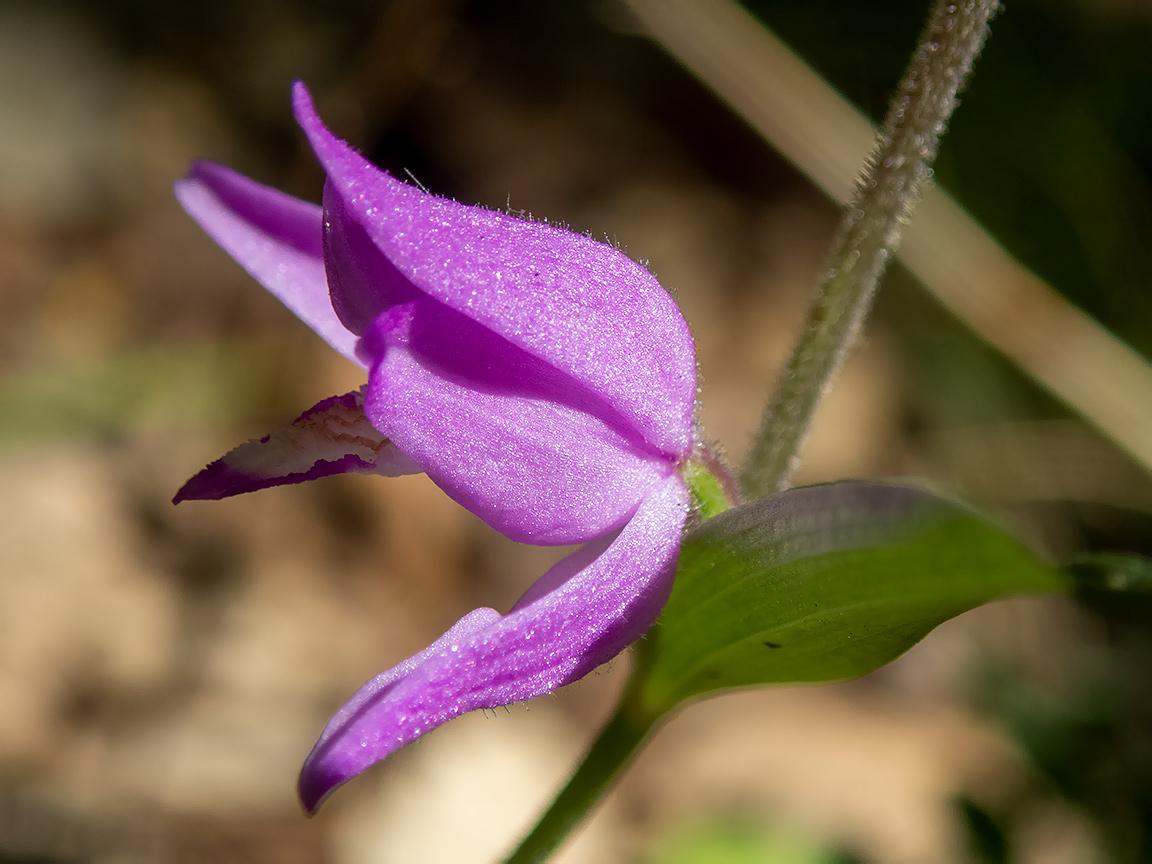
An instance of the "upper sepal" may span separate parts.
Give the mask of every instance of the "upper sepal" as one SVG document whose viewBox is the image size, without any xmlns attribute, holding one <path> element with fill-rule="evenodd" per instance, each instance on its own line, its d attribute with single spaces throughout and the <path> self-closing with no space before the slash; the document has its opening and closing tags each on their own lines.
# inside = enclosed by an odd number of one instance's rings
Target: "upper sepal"
<svg viewBox="0 0 1152 864">
<path fill-rule="evenodd" d="M 213 500 L 280 485 L 297 483 L 341 473 L 355 473 L 397 476 L 419 472 L 419 468 L 373 427 L 363 413 L 363 389 L 325 399 L 305 412 L 289 425 L 278 428 L 264 437 L 240 445 L 189 479 L 174 497 L 173 503 L 189 500 Z"/>
<path fill-rule="evenodd" d="M 563 229 L 432 196 L 381 171 L 329 131 L 318 117 L 306 88 L 298 81 L 293 94 L 296 118 L 328 176 L 325 200 L 328 221 L 354 222 L 372 245 L 328 243 L 328 272 L 338 274 L 334 301 L 343 318 L 353 326 L 365 326 L 369 312 L 409 299 L 402 294 L 412 288 L 466 316 L 523 351 L 548 364 L 607 402 L 652 448 L 673 459 L 687 456 L 692 446 L 696 372 L 692 336 L 676 304 L 652 274 L 617 249 Z M 387 273 L 399 294 L 376 279 L 357 279 L 356 274 Z"/>
</svg>

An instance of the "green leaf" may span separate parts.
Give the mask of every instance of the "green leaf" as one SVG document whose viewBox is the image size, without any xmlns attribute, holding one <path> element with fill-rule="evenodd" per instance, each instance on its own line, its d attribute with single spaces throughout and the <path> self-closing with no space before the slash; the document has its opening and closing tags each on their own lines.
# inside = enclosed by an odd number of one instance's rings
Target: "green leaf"
<svg viewBox="0 0 1152 864">
<path fill-rule="evenodd" d="M 714 690 L 791 682 L 823 682 L 861 676 L 895 659 L 943 621 L 991 600 L 1011 594 L 1060 590 L 1065 586 L 1060 572 L 1040 561 L 1018 541 L 963 506 L 918 488 L 869 482 L 849 481 L 795 489 L 733 509 L 713 518 L 685 537 L 673 593 L 658 623 L 639 646 L 640 695 L 649 710 L 666 711 L 681 702 Z"/>
</svg>

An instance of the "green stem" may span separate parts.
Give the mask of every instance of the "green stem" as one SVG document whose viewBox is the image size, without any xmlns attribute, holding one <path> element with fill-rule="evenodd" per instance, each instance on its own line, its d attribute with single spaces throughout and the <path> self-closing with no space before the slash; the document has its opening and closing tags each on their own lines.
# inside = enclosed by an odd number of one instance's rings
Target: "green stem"
<svg viewBox="0 0 1152 864">
<path fill-rule="evenodd" d="M 658 714 L 638 710 L 636 701 L 626 694 L 614 715 L 602 729 L 573 776 L 531 832 L 507 860 L 505 864 L 531 864 L 544 861 L 548 856 L 603 798 L 617 777 L 631 761 L 660 719 Z"/>
<path fill-rule="evenodd" d="M 986 39 L 989 21 L 999 7 L 999 0 L 937 0 L 919 45 L 891 103 L 874 152 L 850 202 L 798 342 L 769 403 L 740 481 L 749 500 L 770 495 L 786 487 L 820 399 L 835 379 L 850 348 L 857 340 L 880 278 L 898 244 L 900 232 L 931 173 L 939 142 L 956 104 L 956 97 Z"/>
</svg>

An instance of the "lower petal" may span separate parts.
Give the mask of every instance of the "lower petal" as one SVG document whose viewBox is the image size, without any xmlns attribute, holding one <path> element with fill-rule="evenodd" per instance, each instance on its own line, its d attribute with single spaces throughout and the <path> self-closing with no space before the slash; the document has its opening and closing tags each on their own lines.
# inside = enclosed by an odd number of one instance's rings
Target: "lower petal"
<svg viewBox="0 0 1152 864">
<path fill-rule="evenodd" d="M 456 716 L 472 710 L 497 707 L 537 696 L 579 679 L 641 636 L 654 623 L 669 593 L 688 505 L 686 491 L 678 476 L 669 478 L 646 498 L 633 517 L 617 534 L 595 541 L 557 564 L 504 617 L 489 609 L 474 610 L 426 650 L 369 682 L 330 722 L 303 766 L 297 789 L 305 809 L 313 813 L 333 789 L 417 737 Z"/>
</svg>

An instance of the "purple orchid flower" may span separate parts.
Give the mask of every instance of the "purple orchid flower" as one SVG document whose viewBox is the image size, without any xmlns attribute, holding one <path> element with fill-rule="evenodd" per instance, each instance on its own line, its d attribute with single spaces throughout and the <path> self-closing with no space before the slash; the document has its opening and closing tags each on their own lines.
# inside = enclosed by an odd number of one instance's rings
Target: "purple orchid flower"
<svg viewBox="0 0 1152 864">
<path fill-rule="evenodd" d="M 513 540 L 544 545 L 586 543 L 538 580 L 505 616 L 485 607 L 468 614 L 429 648 L 371 680 L 332 718 L 303 766 L 298 787 L 303 806 L 312 813 L 336 786 L 456 714 L 531 698 L 576 680 L 640 637 L 660 613 L 670 589 L 690 499 L 681 473 L 694 449 L 695 360 L 692 337 L 676 305 L 651 274 L 614 248 L 558 228 L 439 198 L 390 177 L 329 132 L 318 117 L 306 88 L 298 82 L 293 93 L 296 118 L 327 175 L 321 209 L 216 166 L 198 162 L 175 188 L 181 204 L 219 244 L 337 351 L 368 370 L 367 385 L 359 391 L 325 400 L 273 435 L 242 445 L 189 480 L 174 499 L 214 498 L 344 472 L 400 474 L 422 471 L 454 499 Z"/>
</svg>

